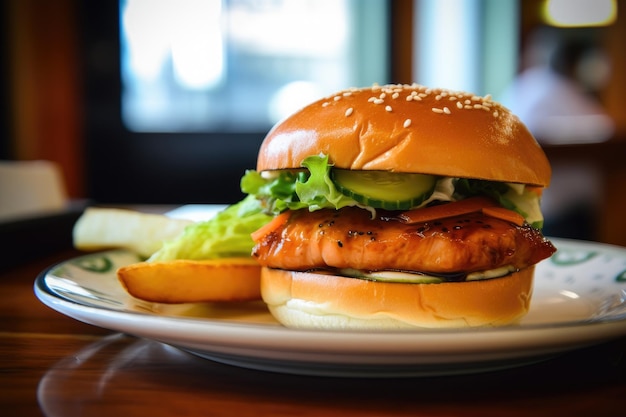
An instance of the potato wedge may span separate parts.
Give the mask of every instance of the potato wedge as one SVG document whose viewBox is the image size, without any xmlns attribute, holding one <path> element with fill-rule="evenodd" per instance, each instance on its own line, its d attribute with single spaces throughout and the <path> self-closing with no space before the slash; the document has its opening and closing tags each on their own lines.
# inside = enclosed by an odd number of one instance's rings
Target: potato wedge
<svg viewBox="0 0 626 417">
<path fill-rule="evenodd" d="M 164 215 L 139 212 L 125 209 L 88 207 L 77 221 L 73 230 L 73 244 L 77 249 L 89 251 L 113 248 L 124 248 L 134 251 L 143 257 L 148 257 L 161 248 L 163 241 L 174 238 L 182 232 L 185 227 L 193 223 L 189 220 L 171 218 Z"/>
<path fill-rule="evenodd" d="M 119 268 L 117 274 L 120 281 L 129 294 L 137 298 L 147 301 L 165 303 L 213 302 L 220 301 L 250 301 L 260 299 L 260 266 L 253 258 L 225 258 L 210 260 L 180 260 L 153 262 L 144 262 L 133 264 Z"/>
</svg>

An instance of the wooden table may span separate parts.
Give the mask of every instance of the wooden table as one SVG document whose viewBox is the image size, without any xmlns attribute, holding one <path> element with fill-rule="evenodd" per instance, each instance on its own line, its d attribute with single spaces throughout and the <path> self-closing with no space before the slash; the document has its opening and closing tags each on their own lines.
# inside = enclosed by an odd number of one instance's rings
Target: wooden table
<svg viewBox="0 0 626 417">
<path fill-rule="evenodd" d="M 81 323 L 57 313 L 40 303 L 33 294 L 33 283 L 37 275 L 49 265 L 77 255 L 75 250 L 63 249 L 0 271 L 0 293 L 4 296 L 0 308 L 0 416 L 135 416 L 230 415 L 239 417 L 272 415 L 297 416 L 385 416 L 389 415 L 498 417 L 575 415 L 600 417 L 626 415 L 626 337 L 591 348 L 571 352 L 545 362 L 503 371 L 461 376 L 396 379 L 353 379 L 293 376 L 248 370 L 204 360 L 160 343 L 120 334 Z"/>
</svg>

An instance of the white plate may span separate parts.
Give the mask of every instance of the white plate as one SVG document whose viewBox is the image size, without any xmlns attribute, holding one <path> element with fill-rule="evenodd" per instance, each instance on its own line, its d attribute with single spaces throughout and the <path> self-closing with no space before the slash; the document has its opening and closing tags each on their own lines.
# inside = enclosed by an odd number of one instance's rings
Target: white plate
<svg viewBox="0 0 626 417">
<path fill-rule="evenodd" d="M 543 360 L 560 353 L 626 335 L 626 248 L 593 243 L 551 238 L 558 249 L 557 253 L 537 266 L 531 310 L 519 325 L 505 327 L 453 330 L 424 330 L 381 332 L 344 331 L 340 332 L 286 329 L 275 322 L 262 303 L 166 305 L 142 302 L 129 296 L 118 283 L 115 272 L 118 267 L 139 260 L 135 254 L 124 251 L 111 251 L 91 254 L 66 261 L 43 272 L 35 282 L 35 294 L 44 304 L 75 319 L 101 327 L 163 342 L 219 362 L 255 369 L 307 375 L 384 377 L 458 374 L 505 368 Z"/>
</svg>

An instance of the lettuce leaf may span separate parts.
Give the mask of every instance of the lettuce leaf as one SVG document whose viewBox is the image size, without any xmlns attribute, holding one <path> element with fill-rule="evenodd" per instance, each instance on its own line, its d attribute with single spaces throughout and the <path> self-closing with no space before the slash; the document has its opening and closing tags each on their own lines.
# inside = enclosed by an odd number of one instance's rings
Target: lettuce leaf
<svg viewBox="0 0 626 417">
<path fill-rule="evenodd" d="M 265 202 L 265 209 L 268 213 L 277 214 L 287 209 L 294 210 L 306 208 L 312 211 L 326 208 L 337 209 L 347 206 L 359 205 L 356 201 L 337 190 L 329 175 L 332 166 L 329 162 L 328 156 L 319 155 L 306 158 L 301 164 L 306 170 L 291 171 L 285 170 L 277 171 L 275 176 L 265 177 L 255 171 L 247 171 L 241 181 L 241 188 L 243 192 L 253 196 Z"/>
<path fill-rule="evenodd" d="M 197 260 L 230 257 L 250 256 L 254 244 L 250 234 L 269 222 L 274 217 L 264 213 L 260 203 L 257 199 L 252 196 L 248 196 L 238 203 L 227 207 L 210 220 L 200 222 L 187 226 L 181 234 L 173 240 L 165 242 L 161 249 L 153 254 L 147 261 L 163 261 L 179 259 Z"/>
</svg>

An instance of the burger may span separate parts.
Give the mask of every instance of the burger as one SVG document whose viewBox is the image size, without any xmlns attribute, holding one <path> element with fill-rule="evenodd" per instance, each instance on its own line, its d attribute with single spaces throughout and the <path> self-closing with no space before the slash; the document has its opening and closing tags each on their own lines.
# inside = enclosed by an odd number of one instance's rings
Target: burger
<svg viewBox="0 0 626 417">
<path fill-rule="evenodd" d="M 273 219 L 252 234 L 254 245 L 252 255 L 261 266 L 261 295 L 273 316 L 286 327 L 333 329 L 376 329 L 499 326 L 517 322 L 530 309 L 535 265 L 557 250 L 541 233 L 543 219 L 540 208 L 542 190 L 549 185 L 551 169 L 543 150 L 518 117 L 488 97 L 413 84 L 348 89 L 316 101 L 275 125 L 265 137 L 259 152 L 256 170 L 247 171 L 241 181 L 242 190 L 255 198 Z"/>
</svg>

